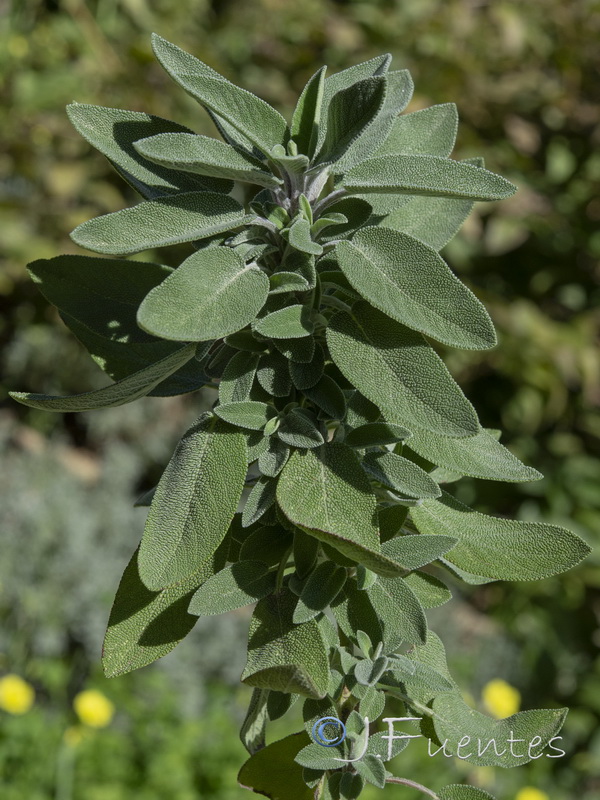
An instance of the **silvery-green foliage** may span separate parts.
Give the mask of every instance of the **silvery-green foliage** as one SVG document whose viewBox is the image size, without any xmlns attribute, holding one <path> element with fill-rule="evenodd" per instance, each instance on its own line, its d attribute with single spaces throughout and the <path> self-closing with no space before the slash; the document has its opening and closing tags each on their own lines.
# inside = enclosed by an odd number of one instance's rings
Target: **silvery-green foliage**
<svg viewBox="0 0 600 800">
<path fill-rule="evenodd" d="M 404 114 L 414 86 L 407 71 L 390 71 L 390 56 L 382 56 L 328 77 L 324 66 L 308 81 L 289 124 L 275 109 L 157 35 L 152 44 L 162 67 L 212 117 L 223 141 L 198 135 L 182 125 L 145 114 L 79 104 L 68 107 L 76 129 L 104 154 L 144 199 L 137 205 L 83 223 L 71 235 L 77 244 L 110 257 L 63 256 L 31 263 L 29 273 L 72 331 L 115 383 L 104 389 L 66 398 L 15 392 L 14 399 L 38 409 L 73 411 L 121 405 L 142 396 L 183 394 L 207 385 L 218 390 L 214 403 L 183 435 L 157 487 L 140 504 L 150 506 L 144 534 L 125 571 L 110 617 L 103 654 L 106 673 L 113 676 L 143 666 L 170 651 L 201 618 L 254 604 L 242 682 L 255 688 L 240 737 L 251 755 L 239 774 L 241 783 L 274 799 L 357 798 L 366 782 L 382 788 L 394 776 L 385 768 L 382 731 L 364 727 L 382 716 L 387 694 L 401 699 L 408 711 L 423 716 L 422 735 L 456 749 L 462 734 L 485 739 L 518 733 L 547 743 L 561 727 L 565 711 L 530 711 L 497 722 L 468 708 L 448 672 L 442 644 L 428 629 L 425 611 L 450 599 L 444 572 L 471 582 L 537 579 L 569 569 L 584 558 L 589 549 L 575 534 L 557 526 L 497 519 L 466 508 L 439 485 L 466 476 L 507 482 L 539 479 L 486 429 L 429 340 L 472 351 L 496 346 L 494 326 L 481 301 L 454 274 L 438 252 L 456 232 L 476 201 L 498 201 L 513 195 L 515 186 L 483 167 L 483 161 L 450 159 L 456 136 L 458 112 L 452 103 Z M 307 731 L 265 747 L 265 726 L 300 698 Z M 176 269 L 128 260 L 122 256 L 188 242 L 192 251 Z M 347 740 L 327 751 L 306 736 L 322 716 L 336 716 L 347 724 Z M 472 787 L 449 786 L 438 797 L 453 800 L 488 796 Z M 490 752 L 476 763 L 514 767 L 528 759 Z M 342 766 L 335 756 L 356 759 Z"/>
</svg>

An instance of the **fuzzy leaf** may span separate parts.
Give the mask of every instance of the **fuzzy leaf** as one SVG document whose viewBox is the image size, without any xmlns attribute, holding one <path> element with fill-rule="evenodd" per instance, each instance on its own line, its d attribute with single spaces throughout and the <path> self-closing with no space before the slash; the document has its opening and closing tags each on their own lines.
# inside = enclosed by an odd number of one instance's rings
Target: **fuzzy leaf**
<svg viewBox="0 0 600 800">
<path fill-rule="evenodd" d="M 439 579 L 425 572 L 414 571 L 405 577 L 405 581 L 424 608 L 436 608 L 446 603 L 452 598 L 452 594 L 446 585 Z"/>
<path fill-rule="evenodd" d="M 376 423 L 367 423 L 349 431 L 344 440 L 345 444 L 352 447 L 359 448 L 378 446 L 382 446 L 395 443 L 403 440 L 411 436 L 411 432 L 407 429 L 401 426 L 390 423 L 380 422 Z"/>
<path fill-rule="evenodd" d="M 304 783 L 302 768 L 294 759 L 300 750 L 310 741 L 307 733 L 302 731 L 270 744 L 254 753 L 243 765 L 238 775 L 238 782 L 244 788 L 250 789 L 273 800 L 314 800 L 314 792 Z"/>
<path fill-rule="evenodd" d="M 314 448 L 318 447 L 324 443 L 323 436 L 313 422 L 305 416 L 297 412 L 294 409 L 281 420 L 277 433 L 280 440 L 291 447 L 298 448 Z"/>
<path fill-rule="evenodd" d="M 266 740 L 265 736 L 266 728 L 266 723 L 268 719 L 267 702 L 270 694 L 269 690 L 263 689 L 254 689 L 252 693 L 246 716 L 240 730 L 240 739 L 245 748 L 251 755 L 266 747 Z"/>
<path fill-rule="evenodd" d="M 290 448 L 282 441 L 273 435 L 269 440 L 268 449 L 259 455 L 258 460 L 258 468 L 263 475 L 270 477 L 275 477 L 280 473 L 290 454 Z"/>
<path fill-rule="evenodd" d="M 289 234 L 288 239 L 290 246 L 301 252 L 317 256 L 323 254 L 323 247 L 312 239 L 311 234 L 311 226 L 308 220 L 301 218 L 297 218 L 291 226 L 289 230 Z"/>
<path fill-rule="evenodd" d="M 356 290 L 374 306 L 399 322 L 448 345 L 465 349 L 488 349 L 496 344 L 495 329 L 485 308 L 472 292 L 457 279 L 440 256 L 432 249 L 413 237 L 388 228 L 368 227 L 359 231 L 350 242 L 341 242 L 335 250 L 342 270 Z"/>
<path fill-rule="evenodd" d="M 539 522 L 530 522 L 496 518 L 474 511 L 444 492 L 440 500 L 427 500 L 420 507 L 411 509 L 410 514 L 416 526 L 423 534 L 445 534 L 458 538 L 458 543 L 445 557 L 450 563 L 476 575 L 499 580 L 536 580 L 563 572 L 579 563 L 592 551 L 580 537 L 561 527 Z"/>
<path fill-rule="evenodd" d="M 337 596 L 341 590 L 346 580 L 346 570 L 329 561 L 324 561 L 316 567 L 309 577 L 304 586 L 293 615 L 293 623 L 302 623 L 314 618 L 330 604 Z"/>
<path fill-rule="evenodd" d="M 296 626 L 291 619 L 297 599 L 288 591 L 282 591 L 260 600 L 254 611 L 250 625 L 247 662 L 241 677 L 242 682 L 248 685 L 285 692 L 295 692 L 305 696 L 318 698 L 324 697 L 327 691 L 329 676 L 329 661 L 325 644 L 318 625 L 314 620 Z"/>
<path fill-rule="evenodd" d="M 380 407 L 388 421 L 407 426 L 412 429 L 412 425 L 449 436 L 462 437 L 478 433 L 479 425 L 475 411 L 449 373 L 441 360 L 420 334 L 412 331 L 362 301 L 358 301 L 352 308 L 352 316 L 344 312 L 338 313 L 331 319 L 327 332 L 327 340 L 333 360 L 344 375 L 369 399 Z"/>
<path fill-rule="evenodd" d="M 252 488 L 245 503 L 242 515 L 242 526 L 248 527 L 257 522 L 274 503 L 275 499 L 276 482 L 268 477 L 261 477 Z"/>
<path fill-rule="evenodd" d="M 262 430 L 268 421 L 276 415 L 276 411 L 272 406 L 262 402 L 254 401 L 244 401 L 232 402 L 221 405 L 217 405 L 214 409 L 214 413 L 222 419 L 233 425 L 253 430 Z"/>
<path fill-rule="evenodd" d="M 193 345 L 188 345 L 179 349 L 155 363 L 105 388 L 67 397 L 21 392 L 9 392 L 11 397 L 24 405 L 44 410 L 63 412 L 74 412 L 119 406 L 135 400 L 148 394 L 151 390 L 193 358 L 195 349 Z"/>
<path fill-rule="evenodd" d="M 320 236 L 320 240 L 325 242 L 333 240 L 343 239 L 366 223 L 372 212 L 372 208 L 368 202 L 359 198 L 353 197 L 348 197 L 340 200 L 336 203 L 328 206 L 324 213 L 328 218 L 334 214 L 341 214 L 347 218 L 347 222 L 329 226 L 324 231 Z"/>
<path fill-rule="evenodd" d="M 379 788 L 385 788 L 386 780 L 386 771 L 381 759 L 367 752 L 364 757 L 355 763 L 355 767 L 359 775 L 366 781 Z"/>
<path fill-rule="evenodd" d="M 385 452 L 370 452 L 365 455 L 361 462 L 363 469 L 373 478 L 403 496 L 418 498 L 432 498 L 440 496 L 441 491 L 433 479 L 423 470 L 411 461 L 401 456 L 386 450 Z"/>
<path fill-rule="evenodd" d="M 261 356 L 256 374 L 258 382 L 263 389 L 271 395 L 275 397 L 286 397 L 291 393 L 292 384 L 289 372 L 287 360 L 276 350 Z"/>
<path fill-rule="evenodd" d="M 310 287 L 307 281 L 300 275 L 294 272 L 280 271 L 269 276 L 270 286 L 270 295 L 291 292 L 301 292 L 308 291 Z"/>
<path fill-rule="evenodd" d="M 245 215 L 243 207 L 231 197 L 213 192 L 189 192 L 142 202 L 135 206 L 94 218 L 79 225 L 70 235 L 76 244 L 93 251 L 113 255 L 127 255 L 153 248 L 205 239 L 219 233 L 238 227 L 251 218 Z"/>
<path fill-rule="evenodd" d="M 476 436 L 458 439 L 415 429 L 408 447 L 420 456 L 442 467 L 473 477 L 510 482 L 519 482 L 539 480 L 542 476 L 538 471 L 524 464 L 508 450 L 486 429 L 481 429 Z"/>
<path fill-rule="evenodd" d="M 412 591 L 401 577 L 387 578 L 380 576 L 376 582 L 365 591 L 383 626 L 383 639 L 385 652 L 392 652 L 398 648 L 403 641 L 412 644 L 422 644 L 426 641 L 427 633 L 427 623 L 423 609 Z"/>
<path fill-rule="evenodd" d="M 259 560 L 271 567 L 278 565 L 285 554 L 289 549 L 293 541 L 290 532 L 279 526 L 270 526 L 260 527 L 252 531 L 242 543 L 239 553 L 239 560 Z"/>
<path fill-rule="evenodd" d="M 535 710 L 519 712 L 505 719 L 495 720 L 468 707 L 457 691 L 442 694 L 433 700 L 433 723 L 439 740 L 446 743 L 446 752 L 468 759 L 469 765 L 513 767 L 527 763 L 542 752 L 543 748 L 560 731 L 569 709 Z M 536 746 L 530 747 L 532 741 L 539 742 Z"/>
<path fill-rule="evenodd" d="M 438 791 L 438 796 L 439 800 L 494 800 L 493 796 L 484 790 L 467 785 L 449 785 Z"/>
<path fill-rule="evenodd" d="M 294 452 L 280 475 L 277 490 L 277 502 L 288 519 L 307 533 L 339 550 L 342 554 L 381 574 L 394 575 L 402 572 L 402 568 L 391 560 L 381 555 L 376 523 L 376 504 L 366 476 L 360 466 L 354 451 L 342 444 L 329 443 L 313 450 Z"/>
<path fill-rule="evenodd" d="M 249 141 L 265 154 L 269 154 L 274 145 L 284 144 L 288 130 L 287 124 L 282 116 L 266 102 L 251 93 L 232 84 L 205 64 L 154 33 L 152 39 L 153 50 L 160 63 L 173 79 L 206 108 L 215 114 L 218 122 L 224 121 L 228 124 L 225 130 L 226 134 L 229 126 L 242 135 L 241 142 Z"/>
<path fill-rule="evenodd" d="M 385 141 L 378 149 L 375 155 L 378 157 L 390 154 L 427 154 L 444 157 L 449 156 L 454 147 L 458 126 L 458 113 L 455 103 L 444 103 L 396 117 L 390 132 Z"/>
<path fill-rule="evenodd" d="M 321 115 L 321 106 L 323 97 L 326 67 L 321 67 L 311 78 L 305 86 L 296 105 L 292 118 L 290 133 L 298 148 L 299 152 L 312 159 L 319 134 Z"/>
<path fill-rule="evenodd" d="M 312 333 L 314 327 L 310 317 L 310 310 L 305 305 L 294 304 L 270 313 L 256 321 L 253 329 L 265 337 L 282 339 L 293 338 L 302 338 Z"/>
<path fill-rule="evenodd" d="M 199 584 L 223 567 L 226 559 L 227 545 L 226 541 L 201 566 L 197 571 L 182 581 L 157 592 L 149 590 L 141 580 L 138 567 L 138 549 L 134 554 L 124 572 L 114 600 L 102 649 L 102 661 L 106 677 L 115 677 L 147 665 L 170 652 L 194 627 L 197 619 L 186 611 L 190 598 Z"/>
<path fill-rule="evenodd" d="M 188 609 L 189 613 L 197 616 L 216 615 L 237 609 L 256 602 L 274 591 L 275 587 L 275 574 L 268 571 L 268 566 L 260 561 L 254 561 L 243 560 L 226 567 L 213 575 L 201 585 L 191 599 Z"/>
<path fill-rule="evenodd" d="M 458 540 L 452 537 L 437 535 L 408 535 L 398 536 L 382 544 L 382 552 L 389 557 L 411 570 L 415 570 L 437 559 L 454 547 Z"/>
<path fill-rule="evenodd" d="M 315 347 L 314 356 L 310 362 L 300 362 L 293 360 L 289 362 L 289 369 L 293 384 L 297 389 L 304 390 L 308 389 L 317 384 L 323 373 L 324 365 L 324 357 L 323 350 L 318 343 Z"/>
<path fill-rule="evenodd" d="M 227 336 L 243 328 L 255 318 L 267 299 L 269 284 L 268 278 L 260 269 L 246 265 L 242 257 L 229 248 L 217 247 L 198 251 L 187 259 L 157 287 L 149 292 L 138 311 L 138 322 L 142 328 L 162 338 L 183 341 L 206 341 Z"/>
<path fill-rule="evenodd" d="M 233 430 L 210 414 L 204 414 L 188 430 L 179 443 L 158 485 L 147 519 L 138 558 L 141 579 L 149 589 L 158 590 L 183 580 L 200 569 L 210 559 L 225 536 L 238 506 L 246 475 L 246 446 L 243 434 Z"/>
<path fill-rule="evenodd" d="M 228 363 L 219 382 L 219 404 L 224 404 L 249 400 L 250 394 L 256 373 L 259 358 L 258 354 L 238 351 Z"/>
<path fill-rule="evenodd" d="M 231 181 L 199 177 L 165 168 L 145 159 L 134 147 L 132 143 L 141 138 L 166 133 L 192 133 L 189 129 L 174 122 L 143 113 L 84 104 L 74 103 L 67 106 L 67 113 L 72 124 L 85 139 L 108 158 L 124 179 L 147 200 L 179 192 L 206 191 L 228 193 L 233 185 Z"/>
<path fill-rule="evenodd" d="M 343 183 L 347 191 L 355 193 L 385 193 L 463 198 L 486 201 L 506 199 L 516 192 L 516 187 L 507 180 L 496 174 L 465 163 L 430 155 L 387 155 L 368 159 L 353 168 L 345 175 Z"/>
<path fill-rule="evenodd" d="M 328 375 L 324 374 L 314 386 L 305 388 L 304 391 L 305 396 L 325 412 L 328 418 L 342 420 L 346 413 L 346 402 L 344 394 L 336 382 Z"/>
<path fill-rule="evenodd" d="M 164 133 L 134 142 L 136 151 L 149 160 L 165 167 L 190 173 L 251 183 L 267 187 L 281 186 L 282 181 L 266 170 L 259 160 L 234 148 L 230 145 L 206 136 L 184 133 Z"/>
<path fill-rule="evenodd" d="M 319 355 L 315 356 L 316 344 L 314 336 L 305 336 L 292 339 L 274 339 L 272 340 L 276 347 L 289 362 L 294 362 L 308 365 L 316 359 L 319 359 Z"/>
</svg>

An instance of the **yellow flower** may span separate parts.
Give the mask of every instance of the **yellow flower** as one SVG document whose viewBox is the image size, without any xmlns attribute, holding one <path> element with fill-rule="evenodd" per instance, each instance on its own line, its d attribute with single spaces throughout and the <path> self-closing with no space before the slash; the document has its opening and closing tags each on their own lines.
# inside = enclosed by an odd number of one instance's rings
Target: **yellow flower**
<svg viewBox="0 0 600 800">
<path fill-rule="evenodd" d="M 549 796 L 545 793 L 533 787 L 524 787 L 516 794 L 515 800 L 550 800 Z"/>
<path fill-rule="evenodd" d="M 520 707 L 521 696 L 518 690 L 502 679 L 494 679 L 485 685 L 482 692 L 482 697 L 485 705 L 491 714 L 497 718 L 501 719 L 517 713 Z"/>
<path fill-rule="evenodd" d="M 19 676 L 14 674 L 9 674 L 0 679 L 0 708 L 12 714 L 18 715 L 23 714 L 30 710 L 34 703 L 35 697 L 35 693 L 33 687 Z"/>
<path fill-rule="evenodd" d="M 90 689 L 81 692 L 75 696 L 73 703 L 75 711 L 77 715 L 82 723 L 91 727 L 98 728 L 106 727 L 111 722 L 115 709 L 113 703 L 98 690 Z"/>
</svg>

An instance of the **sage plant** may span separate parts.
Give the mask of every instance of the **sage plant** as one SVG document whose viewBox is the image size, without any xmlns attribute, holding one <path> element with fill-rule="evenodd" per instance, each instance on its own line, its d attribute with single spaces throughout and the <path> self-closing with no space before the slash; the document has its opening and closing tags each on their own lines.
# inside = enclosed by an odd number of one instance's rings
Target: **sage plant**
<svg viewBox="0 0 600 800">
<path fill-rule="evenodd" d="M 452 160 L 458 117 L 452 102 L 402 115 L 414 88 L 407 70 L 391 71 L 387 54 L 327 77 L 324 66 L 306 84 L 289 124 L 273 107 L 157 35 L 153 52 L 169 75 L 207 111 L 222 137 L 219 141 L 157 116 L 76 103 L 67 108 L 73 125 L 144 199 L 133 207 L 91 219 L 71 233 L 76 244 L 107 257 L 65 255 L 28 265 L 33 281 L 114 384 L 69 398 L 14 392 L 13 398 L 33 408 L 67 412 L 118 406 L 144 396 L 167 397 L 208 388 L 216 393 L 211 411 L 202 414 L 182 437 L 156 488 L 137 504 L 150 506 L 141 542 L 125 570 L 112 608 L 103 650 L 104 672 L 113 677 L 146 665 L 167 653 L 190 631 L 199 616 L 219 614 L 254 604 L 242 682 L 253 689 L 240 737 L 251 756 L 240 770 L 239 783 L 269 797 L 290 800 L 358 798 L 366 781 L 382 788 L 388 783 L 410 786 L 438 800 L 483 800 L 489 793 L 469 786 L 451 785 L 436 793 L 411 777 L 395 777 L 386 766 L 417 735 L 475 765 L 517 766 L 547 753 L 565 718 L 566 709 L 530 710 L 496 721 L 468 707 L 447 668 L 443 644 L 428 627 L 425 611 L 451 600 L 445 577 L 474 584 L 500 580 L 536 580 L 567 570 L 585 557 L 589 547 L 576 535 L 556 525 L 496 518 L 472 510 L 453 497 L 451 484 L 464 476 L 512 483 L 542 477 L 499 443 L 499 432 L 486 429 L 431 343 L 477 351 L 496 346 L 494 327 L 482 303 L 452 272 L 438 252 L 453 237 L 477 201 L 499 201 L 512 195 L 516 187 L 483 167 L 482 159 Z M 125 258 L 130 254 L 188 242 L 191 254 L 175 268 Z M 266 745 L 265 728 L 298 701 L 306 729 Z M 384 718 L 388 696 L 405 712 Z"/>
</svg>

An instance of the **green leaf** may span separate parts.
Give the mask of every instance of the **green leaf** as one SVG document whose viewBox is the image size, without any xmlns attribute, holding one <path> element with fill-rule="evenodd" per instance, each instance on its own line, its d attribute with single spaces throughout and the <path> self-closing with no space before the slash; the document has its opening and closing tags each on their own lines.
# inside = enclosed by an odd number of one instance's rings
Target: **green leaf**
<svg viewBox="0 0 600 800">
<path fill-rule="evenodd" d="M 305 696 L 318 698 L 324 697 L 327 691 L 329 675 L 329 661 L 325 644 L 317 622 L 313 620 L 296 626 L 292 620 L 296 597 L 288 591 L 284 590 L 260 600 L 254 611 L 250 625 L 247 662 L 241 677 L 242 682 L 248 685 L 285 692 L 295 692 Z"/>
<path fill-rule="evenodd" d="M 377 683 L 379 679 L 388 666 L 388 660 L 386 656 L 381 656 L 374 661 L 367 659 L 363 659 L 357 662 L 354 668 L 354 675 L 360 684 L 366 686 L 372 686 Z M 372 719 L 369 714 L 369 719 Z"/>
<path fill-rule="evenodd" d="M 323 436 L 313 422 L 305 416 L 294 409 L 281 420 L 277 433 L 280 440 L 291 447 L 298 448 L 314 448 L 318 447 L 324 443 Z"/>
<path fill-rule="evenodd" d="M 263 598 L 275 590 L 275 574 L 268 572 L 269 568 L 264 562 L 253 560 L 243 560 L 226 567 L 210 577 L 201 585 L 193 596 L 188 608 L 189 613 L 198 616 L 215 615 L 241 608 Z"/>
<path fill-rule="evenodd" d="M 243 207 L 231 197 L 213 192 L 189 192 L 142 202 L 135 206 L 94 218 L 79 225 L 70 235 L 76 244 L 93 251 L 107 254 L 126 255 L 153 248 L 205 239 L 217 234 L 240 226 L 250 219 L 244 213 Z"/>
<path fill-rule="evenodd" d="M 444 157 L 449 156 L 454 147 L 458 126 L 458 114 L 456 105 L 452 103 L 444 103 L 396 117 L 390 132 L 385 141 L 378 149 L 375 155 L 378 157 L 391 154 L 427 154 Z"/>
<path fill-rule="evenodd" d="M 261 527 L 251 532 L 243 542 L 239 554 L 239 560 L 259 560 L 271 567 L 278 565 L 292 544 L 292 536 L 290 532 L 278 525 L 274 526 Z"/>
<path fill-rule="evenodd" d="M 445 743 L 446 752 L 454 754 L 476 766 L 499 766 L 507 768 L 523 765 L 539 755 L 550 740 L 559 733 L 568 712 L 567 708 L 560 709 L 523 711 L 501 720 L 495 720 L 468 707 L 457 691 L 442 694 L 435 698 L 432 706 L 435 731 L 440 741 Z M 530 748 L 532 742 L 537 743 Z"/>
<path fill-rule="evenodd" d="M 340 90 L 331 97 L 327 110 L 327 122 L 325 136 L 315 162 L 322 165 L 338 161 L 355 141 L 372 125 L 383 106 L 386 96 L 387 80 L 384 75 L 366 78 Z"/>
<path fill-rule="evenodd" d="M 401 206 L 394 209 L 378 222 L 378 224 L 403 232 L 420 240 L 436 250 L 440 250 L 453 238 L 473 209 L 474 201 L 461 199 L 422 196 L 412 198 Z M 464 163 L 483 168 L 483 159 L 478 158 L 464 160 Z"/>
<path fill-rule="evenodd" d="M 348 432 L 344 440 L 346 445 L 356 448 L 363 448 L 377 446 L 383 446 L 401 441 L 411 436 L 411 432 L 402 426 L 391 423 L 378 422 L 376 423 L 367 423 L 356 428 Z"/>
<path fill-rule="evenodd" d="M 281 294 L 291 292 L 303 292 L 308 291 L 310 287 L 306 279 L 297 273 L 285 271 L 276 272 L 269 276 L 270 286 L 269 294 Z"/>
<path fill-rule="evenodd" d="M 405 581 L 424 608 L 433 608 L 441 606 L 447 602 L 452 598 L 452 594 L 446 585 L 439 579 L 425 572 L 414 571 L 405 577 Z"/>
<path fill-rule="evenodd" d="M 494 800 L 493 796 L 484 790 L 467 785 L 449 785 L 438 791 L 438 796 L 439 800 Z"/>
<path fill-rule="evenodd" d="M 290 454 L 290 448 L 282 441 L 273 435 L 269 440 L 268 449 L 259 455 L 258 460 L 258 468 L 263 475 L 270 477 L 275 477 L 280 473 L 288 459 Z"/>
<path fill-rule="evenodd" d="M 71 396 L 64 397 L 22 392 L 9 392 L 11 397 L 24 405 L 44 410 L 63 412 L 74 412 L 119 406 L 149 394 L 151 390 L 193 358 L 195 349 L 191 344 L 181 348 L 157 362 L 105 388 Z"/>
<path fill-rule="evenodd" d="M 206 191 L 228 193 L 232 187 L 231 181 L 217 180 L 209 178 L 204 179 L 168 169 L 146 160 L 134 148 L 133 143 L 140 138 L 165 133 L 192 133 L 189 129 L 177 123 L 148 114 L 85 104 L 74 103 L 67 106 L 67 113 L 72 124 L 85 139 L 108 158 L 124 179 L 147 200 L 179 192 Z"/>
<path fill-rule="evenodd" d="M 253 430 L 262 430 L 268 421 L 276 415 L 276 411 L 272 406 L 262 402 L 254 401 L 240 401 L 215 406 L 214 413 L 225 421 L 233 425 Z"/>
<path fill-rule="evenodd" d="M 266 746 L 266 740 L 265 736 L 266 728 L 266 723 L 268 718 L 267 705 L 268 698 L 270 694 L 269 690 L 263 689 L 254 689 L 252 693 L 251 698 L 246 715 L 240 731 L 240 739 L 245 748 L 251 755 L 257 752 Z"/>
<path fill-rule="evenodd" d="M 332 358 L 345 377 L 382 410 L 388 421 L 404 425 L 411 429 L 413 425 L 450 436 L 461 437 L 475 435 L 480 429 L 475 411 L 449 373 L 441 360 L 421 335 L 390 319 L 364 301 L 359 301 L 352 307 L 352 316 L 344 312 L 335 314 L 327 330 L 327 340 Z"/>
<path fill-rule="evenodd" d="M 313 359 L 308 363 L 291 360 L 289 363 L 289 369 L 293 384 L 297 389 L 304 390 L 308 389 L 316 384 L 322 376 L 324 367 L 324 357 L 323 350 L 319 344 L 316 344 Z"/>
<path fill-rule="evenodd" d="M 260 477 L 251 490 L 246 500 L 242 514 L 242 526 L 248 527 L 258 521 L 275 502 L 276 481 L 267 477 Z"/>
<path fill-rule="evenodd" d="M 408 515 L 408 509 L 406 506 L 394 504 L 395 505 L 380 505 L 378 509 L 378 519 L 380 531 L 380 538 L 383 544 L 394 537 L 399 535 L 403 532 L 402 528 Z"/>
<path fill-rule="evenodd" d="M 380 410 L 375 405 L 356 389 L 345 392 L 347 403 L 346 425 L 356 427 L 369 423 L 376 422 L 381 416 Z"/>
<path fill-rule="evenodd" d="M 228 363 L 219 384 L 219 403 L 223 405 L 228 403 L 245 401 L 249 399 L 256 372 L 259 359 L 258 354 L 238 351 Z"/>
<path fill-rule="evenodd" d="M 312 239 L 311 234 L 311 226 L 309 221 L 299 217 L 294 221 L 289 230 L 288 241 L 290 246 L 301 252 L 318 256 L 323 253 L 323 247 Z"/>
<path fill-rule="evenodd" d="M 309 577 L 304 586 L 293 615 L 293 623 L 302 623 L 314 618 L 330 604 L 337 596 L 341 590 L 346 580 L 346 570 L 329 561 L 324 561 L 316 567 Z"/>
<path fill-rule="evenodd" d="M 261 161 L 227 144 L 206 136 L 184 133 L 164 133 L 134 142 L 135 150 L 149 160 L 165 167 L 196 174 L 257 184 L 266 187 L 274 187 L 282 184 L 281 180 L 265 169 Z"/>
<path fill-rule="evenodd" d="M 415 429 L 408 445 L 411 450 L 431 462 L 461 474 L 479 478 L 511 482 L 518 482 L 538 480 L 543 476 L 536 470 L 524 464 L 508 450 L 486 429 L 481 429 L 476 436 L 458 439 Z"/>
<path fill-rule="evenodd" d="M 363 457 L 361 464 L 370 477 L 389 487 L 403 496 L 418 498 L 427 498 L 440 497 L 441 491 L 438 486 L 427 473 L 411 461 L 387 450 L 383 452 L 369 452 Z"/>
<path fill-rule="evenodd" d="M 269 284 L 267 276 L 259 269 L 245 264 L 242 257 L 229 248 L 220 247 L 199 251 L 188 258 L 158 286 L 150 291 L 138 310 L 138 322 L 141 327 L 162 338 L 183 341 L 206 341 L 227 336 L 243 328 L 255 318 L 267 299 Z"/>
<path fill-rule="evenodd" d="M 353 168 L 345 175 L 343 183 L 347 191 L 355 193 L 386 193 L 463 198 L 486 201 L 506 199 L 516 192 L 516 187 L 508 181 L 496 174 L 469 164 L 431 155 L 387 155 L 368 159 Z"/>
<path fill-rule="evenodd" d="M 188 430 L 180 441 L 158 485 L 147 519 L 138 559 L 141 580 L 149 589 L 157 590 L 181 581 L 202 568 L 203 563 L 210 559 L 225 536 L 238 506 L 246 475 L 246 448 L 244 436 L 240 432 L 234 431 L 210 414 L 204 414 Z"/>
<path fill-rule="evenodd" d="M 288 361 L 308 365 L 316 359 L 319 359 L 319 355 L 315 356 L 316 343 L 313 336 L 306 336 L 293 339 L 274 339 L 272 340 L 276 347 Z"/>
<path fill-rule="evenodd" d="M 284 118 L 268 104 L 253 94 L 232 84 L 205 64 L 154 33 L 152 39 L 153 50 L 160 63 L 173 79 L 206 108 L 217 115 L 217 121 L 225 121 L 229 126 L 242 135 L 241 142 L 249 141 L 267 156 L 275 145 L 284 143 L 288 132 L 288 128 Z"/>
<path fill-rule="evenodd" d="M 371 754 L 367 753 L 363 758 L 355 763 L 355 767 L 358 774 L 366 781 L 379 788 L 385 788 L 386 780 L 386 771 L 381 759 Z"/>
<path fill-rule="evenodd" d="M 326 69 L 325 65 L 317 71 L 306 84 L 295 108 L 292 118 L 290 133 L 298 148 L 299 152 L 312 158 L 319 134 L 321 114 L 321 107 L 323 96 Z"/>
<path fill-rule="evenodd" d="M 423 609 L 418 600 L 402 577 L 388 578 L 380 576 L 376 582 L 365 591 L 383 627 L 383 639 L 385 652 L 392 652 L 398 648 L 403 641 L 413 644 L 422 644 L 426 641 L 427 633 L 427 623 Z"/>
<path fill-rule="evenodd" d="M 370 218 L 372 211 L 372 207 L 367 201 L 354 197 L 346 197 L 327 207 L 324 213 L 328 218 L 336 214 L 341 214 L 347 218 L 347 222 L 330 226 L 329 225 L 320 236 L 320 240 L 325 242 L 335 240 L 347 238 L 348 235 L 362 226 Z"/>
<path fill-rule="evenodd" d="M 325 81 L 321 110 L 321 125 L 319 130 L 316 151 L 320 150 L 326 137 L 329 105 L 336 93 L 349 88 L 354 84 L 367 78 L 387 73 L 392 55 L 386 54 L 356 65 L 327 77 Z"/>
<path fill-rule="evenodd" d="M 274 397 L 286 397 L 291 393 L 292 384 L 287 359 L 277 351 L 273 351 L 260 357 L 257 373 L 257 380 L 264 390 Z"/>
<path fill-rule="evenodd" d="M 382 544 L 382 552 L 389 557 L 402 564 L 408 569 L 415 570 L 434 561 L 454 547 L 458 540 L 453 537 L 437 535 L 422 535 L 406 535 L 398 536 Z"/>
<path fill-rule="evenodd" d="M 345 241 L 338 244 L 336 252 L 341 269 L 355 289 L 374 306 L 398 322 L 451 346 L 466 349 L 487 349 L 497 344 L 494 327 L 484 306 L 462 282 L 457 279 L 437 252 L 411 236 L 391 229 L 371 226 L 358 231 L 350 242 Z"/>
<path fill-rule="evenodd" d="M 197 571 L 180 582 L 157 592 L 149 590 L 141 580 L 138 567 L 138 549 L 134 554 L 124 572 L 114 600 L 102 649 L 102 661 L 106 677 L 115 677 L 147 665 L 167 654 L 189 633 L 196 623 L 196 618 L 188 613 L 187 609 L 190 599 L 196 587 L 224 565 L 228 546 L 226 540 L 200 567 Z"/>
<path fill-rule="evenodd" d="M 313 332 L 313 324 L 311 320 L 310 310 L 306 305 L 294 304 L 275 311 L 257 320 L 253 327 L 256 332 L 266 337 L 282 339 L 305 337 Z"/>
<path fill-rule="evenodd" d="M 307 577 L 315 565 L 317 560 L 319 549 L 319 542 L 313 537 L 308 535 L 296 528 L 294 532 L 293 555 L 293 559 L 297 575 L 302 580 Z"/>
<path fill-rule="evenodd" d="M 307 733 L 302 731 L 270 744 L 253 754 L 250 758 L 242 767 L 238 775 L 238 782 L 244 788 L 250 789 L 273 800 L 314 800 L 314 792 L 304 783 L 301 766 L 294 761 L 298 752 L 310 741 Z"/>
<path fill-rule="evenodd" d="M 581 562 L 591 551 L 587 544 L 578 536 L 559 526 L 538 522 L 530 522 L 496 518 L 474 511 L 443 491 L 441 500 L 426 500 L 420 507 L 411 509 L 410 514 L 420 532 L 426 534 L 448 534 L 458 539 L 458 543 L 446 556 L 447 560 L 458 567 L 476 575 L 499 580 L 536 580 L 563 572 Z"/>
<path fill-rule="evenodd" d="M 277 502 L 288 519 L 307 533 L 339 550 L 342 554 L 381 574 L 395 575 L 402 572 L 402 568 L 394 562 L 381 555 L 376 522 L 376 504 L 366 476 L 362 470 L 354 451 L 342 444 L 329 443 L 313 450 L 294 452 L 280 475 L 277 490 Z"/>
<path fill-rule="evenodd" d="M 234 348 L 248 352 L 256 352 L 261 353 L 267 350 L 267 342 L 258 340 L 250 329 L 243 329 L 227 336 L 225 340 L 226 344 Z"/>
<path fill-rule="evenodd" d="M 346 413 L 346 402 L 344 394 L 336 382 L 329 375 L 323 374 L 315 385 L 304 389 L 304 393 L 307 398 L 324 411 L 328 418 L 342 420 Z"/>
</svg>

